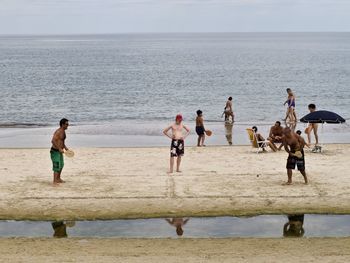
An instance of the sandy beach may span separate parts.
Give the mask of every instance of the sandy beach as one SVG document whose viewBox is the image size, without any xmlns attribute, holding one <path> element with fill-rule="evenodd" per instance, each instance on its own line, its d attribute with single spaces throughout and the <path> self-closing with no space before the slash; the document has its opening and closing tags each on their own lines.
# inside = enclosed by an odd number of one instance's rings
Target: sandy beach
<svg viewBox="0 0 350 263">
<path fill-rule="evenodd" d="M 287 177 L 285 167 L 287 155 L 284 151 L 273 153 L 256 154 L 250 146 L 218 147 L 209 147 L 203 148 L 187 147 L 183 160 L 182 173 L 167 175 L 169 149 L 165 147 L 157 148 L 75 148 L 76 157 L 64 160 L 66 164 L 62 176 L 67 182 L 57 187 L 52 186 L 52 176 L 49 149 L 0 149 L 0 175 L 1 179 L 0 192 L 0 219 L 29 219 L 33 220 L 80 219 L 106 219 L 186 216 L 209 216 L 296 213 L 350 213 L 350 190 L 349 163 L 350 145 L 329 144 L 323 146 L 324 152 L 317 154 L 306 151 L 306 170 L 310 180 L 310 185 L 304 185 L 302 177 L 297 171 L 293 176 L 294 186 L 282 186 Z"/>
<path fill-rule="evenodd" d="M 157 262 L 257 262 L 284 262 L 288 263 L 301 262 L 350 262 L 350 238 L 321 238 L 309 239 L 305 238 L 299 239 L 294 238 L 284 239 L 77 239 L 32 239 L 18 238 L 16 239 L 0 239 L 0 258 L 2 262 L 100 262 L 140 262 L 144 263 Z"/>
</svg>

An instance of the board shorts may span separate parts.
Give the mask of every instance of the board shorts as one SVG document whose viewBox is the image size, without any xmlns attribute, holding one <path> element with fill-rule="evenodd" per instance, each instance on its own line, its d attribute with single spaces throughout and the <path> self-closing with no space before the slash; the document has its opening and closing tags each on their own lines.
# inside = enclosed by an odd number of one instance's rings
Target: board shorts
<svg viewBox="0 0 350 263">
<path fill-rule="evenodd" d="M 173 157 L 180 157 L 184 155 L 184 140 L 179 140 L 173 139 L 171 143 L 170 156 Z"/>
<path fill-rule="evenodd" d="M 196 132 L 198 136 L 204 135 L 205 131 L 204 127 L 202 126 L 196 126 Z"/>
<path fill-rule="evenodd" d="M 289 169 L 295 169 L 295 166 L 297 166 L 298 170 L 301 171 L 305 171 L 305 163 L 304 152 L 302 149 L 301 154 L 302 152 L 302 158 L 298 158 L 294 156 L 289 156 L 287 160 L 287 163 L 286 168 Z"/>
<path fill-rule="evenodd" d="M 63 154 L 56 149 L 52 148 L 51 147 L 50 154 L 53 166 L 53 169 L 51 169 L 55 172 L 61 172 L 64 166 L 64 161 Z"/>
</svg>

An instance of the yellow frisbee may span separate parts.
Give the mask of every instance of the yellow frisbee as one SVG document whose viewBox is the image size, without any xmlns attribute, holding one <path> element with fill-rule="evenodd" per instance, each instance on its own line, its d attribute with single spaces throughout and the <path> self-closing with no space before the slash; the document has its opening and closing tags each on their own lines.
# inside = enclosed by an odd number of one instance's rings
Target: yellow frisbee
<svg viewBox="0 0 350 263">
<path fill-rule="evenodd" d="M 64 152 L 65 155 L 70 158 L 74 157 L 75 153 L 71 150 L 68 150 Z"/>
</svg>

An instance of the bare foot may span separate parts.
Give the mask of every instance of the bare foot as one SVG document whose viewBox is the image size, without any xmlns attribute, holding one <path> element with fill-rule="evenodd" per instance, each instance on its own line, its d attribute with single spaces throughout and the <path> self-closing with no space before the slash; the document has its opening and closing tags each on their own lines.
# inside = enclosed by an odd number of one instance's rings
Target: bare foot
<svg viewBox="0 0 350 263">
<path fill-rule="evenodd" d="M 167 174 L 173 174 L 173 171 L 167 171 Z"/>
<path fill-rule="evenodd" d="M 53 181 L 53 186 L 55 187 L 59 186 L 59 181 Z"/>
<path fill-rule="evenodd" d="M 175 171 L 178 173 L 182 173 L 182 171 L 180 170 Z"/>
<path fill-rule="evenodd" d="M 202 147 L 206 147 L 207 146 L 203 144 Z"/>
<path fill-rule="evenodd" d="M 61 179 L 58 179 L 58 183 L 65 183 L 65 181 Z"/>
<path fill-rule="evenodd" d="M 292 182 L 286 182 L 281 185 L 287 186 L 285 185 L 292 185 Z"/>
</svg>

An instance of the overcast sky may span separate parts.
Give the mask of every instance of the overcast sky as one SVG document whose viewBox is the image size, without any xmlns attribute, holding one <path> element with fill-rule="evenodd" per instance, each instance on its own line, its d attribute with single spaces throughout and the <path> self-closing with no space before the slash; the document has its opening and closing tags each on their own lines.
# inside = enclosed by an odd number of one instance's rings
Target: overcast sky
<svg viewBox="0 0 350 263">
<path fill-rule="evenodd" d="M 0 34 L 63 34 L 86 33 L 116 33 L 139 32 L 234 32 L 299 31 L 350 31 L 350 0 L 0 0 Z"/>
</svg>

